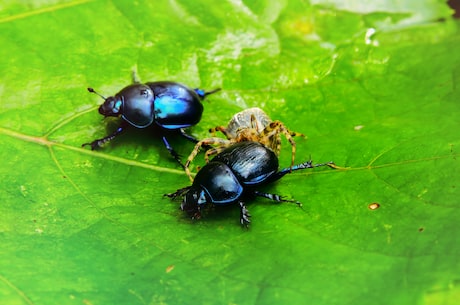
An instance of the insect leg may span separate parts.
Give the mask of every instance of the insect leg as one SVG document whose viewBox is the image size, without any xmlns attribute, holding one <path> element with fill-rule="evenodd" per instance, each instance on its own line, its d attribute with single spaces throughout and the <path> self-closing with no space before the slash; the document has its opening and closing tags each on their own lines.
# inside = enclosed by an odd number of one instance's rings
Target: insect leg
<svg viewBox="0 0 460 305">
<path fill-rule="evenodd" d="M 186 132 L 183 128 L 179 128 L 180 132 L 181 136 L 182 136 L 188 140 L 194 143 L 198 143 L 200 141 L 197 139 L 193 136 L 186 133 Z"/>
<path fill-rule="evenodd" d="M 229 141 L 232 137 L 232 136 L 224 126 L 217 126 L 214 128 L 210 128 L 209 131 L 212 135 L 214 137 L 217 131 L 219 131 L 225 135 Z"/>
<path fill-rule="evenodd" d="M 188 186 L 177 190 L 176 192 L 172 193 L 171 193 L 166 194 L 162 195 L 170 198 L 173 200 L 177 198 L 177 197 L 181 197 L 185 195 L 188 191 L 190 188 L 190 186 Z"/>
<path fill-rule="evenodd" d="M 298 201 L 297 200 L 285 199 L 281 196 L 276 194 L 267 193 L 256 191 L 253 193 L 258 196 L 262 197 L 278 202 L 290 202 L 295 203 L 300 206 L 301 206 L 301 203 Z"/>
<path fill-rule="evenodd" d="M 180 157 L 180 156 L 171 146 L 165 136 L 162 136 L 162 139 L 166 148 L 169 152 L 180 165 L 181 167 L 185 169 L 185 167 L 182 163 Z"/>
<path fill-rule="evenodd" d="M 312 163 L 312 159 L 308 161 L 300 164 L 295 165 L 291 167 L 285 168 L 274 174 L 269 178 L 269 181 L 272 182 L 277 180 L 281 178 L 285 175 L 294 171 L 298 170 L 327 166 L 328 166 L 335 169 L 339 168 L 331 161 L 331 162 L 315 164 Z"/>
<path fill-rule="evenodd" d="M 250 217 L 251 217 L 243 201 L 239 201 L 240 211 L 240 221 L 241 225 L 247 228 L 249 228 L 248 227 L 250 223 Z"/>
<path fill-rule="evenodd" d="M 216 148 L 212 148 L 209 146 L 215 144 L 219 144 L 223 145 L 229 141 L 223 139 L 217 138 L 208 138 L 202 140 L 198 142 L 197 143 L 187 159 L 186 164 L 185 162 L 184 170 L 192 182 L 193 180 L 189 167 L 191 162 L 192 162 L 202 147 L 206 147 L 205 148 L 210 150 L 214 150 Z M 206 155 L 208 159 L 209 158 L 208 153 L 207 151 Z M 208 161 L 207 158 L 206 161 Z"/>
<path fill-rule="evenodd" d="M 91 142 L 82 144 L 82 147 L 87 146 L 91 146 L 91 149 L 94 150 L 101 147 L 108 142 L 112 140 L 124 131 L 127 126 L 127 124 L 124 120 L 117 129 L 111 134 L 103 138 L 97 139 Z"/>
</svg>

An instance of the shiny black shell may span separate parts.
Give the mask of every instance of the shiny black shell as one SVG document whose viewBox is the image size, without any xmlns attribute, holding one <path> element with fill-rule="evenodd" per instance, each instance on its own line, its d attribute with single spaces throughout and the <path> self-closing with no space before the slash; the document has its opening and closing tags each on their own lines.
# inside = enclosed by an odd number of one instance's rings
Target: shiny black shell
<svg viewBox="0 0 460 305">
<path fill-rule="evenodd" d="M 202 189 L 205 193 L 206 198 L 208 202 L 211 202 L 217 205 L 225 205 L 234 201 L 242 195 L 243 191 L 243 187 L 229 167 L 225 164 L 218 162 L 210 162 L 200 170 L 195 179 L 193 185 L 198 189 Z M 196 204 L 196 202 L 192 202 L 192 204 Z"/>
<path fill-rule="evenodd" d="M 244 185 L 252 185 L 254 186 L 265 182 L 265 180 L 273 174 L 277 172 L 279 165 L 277 156 L 274 152 L 258 142 L 241 142 L 229 147 L 216 156 L 212 161 L 215 162 L 221 162 L 230 167 L 240 183 Z"/>
<path fill-rule="evenodd" d="M 198 123 L 202 117 L 203 109 L 201 102 L 207 93 L 199 89 L 193 90 L 182 84 L 169 81 L 161 81 L 157 82 L 149 82 L 145 84 L 135 83 L 124 88 L 113 97 L 107 98 L 104 104 L 100 105 L 99 112 L 106 116 L 120 116 L 130 124 L 138 128 L 146 128 L 154 122 L 161 127 L 168 129 L 176 129 L 189 127 Z"/>
<path fill-rule="evenodd" d="M 182 84 L 168 81 L 161 81 L 157 82 L 149 82 L 145 84 L 150 87 L 154 95 L 154 121 L 160 126 L 167 129 L 175 129 L 188 127 L 197 124 L 201 119 L 203 111 L 203 106 L 201 102 L 204 98 L 205 95 L 199 95 L 200 90 L 195 91 Z"/>
<path fill-rule="evenodd" d="M 133 84 L 124 88 L 118 93 L 114 97 L 122 101 L 121 109 L 121 114 L 122 118 L 137 128 L 144 128 L 152 124 L 154 120 L 154 102 L 155 98 L 153 92 L 149 86 L 141 84 Z"/>
<path fill-rule="evenodd" d="M 201 189 L 205 192 L 207 201 L 219 205 L 231 204 L 240 198 L 243 194 L 245 188 L 259 185 L 265 183 L 278 169 L 278 159 L 274 152 L 257 142 L 242 142 L 231 146 L 220 153 L 209 163 L 202 168 L 195 177 L 192 187 L 193 190 Z"/>
</svg>

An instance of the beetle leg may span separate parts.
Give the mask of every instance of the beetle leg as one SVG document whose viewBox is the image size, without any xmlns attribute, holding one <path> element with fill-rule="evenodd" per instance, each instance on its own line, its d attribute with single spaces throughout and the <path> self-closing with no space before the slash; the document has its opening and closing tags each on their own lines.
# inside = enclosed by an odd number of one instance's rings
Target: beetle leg
<svg viewBox="0 0 460 305">
<path fill-rule="evenodd" d="M 169 152 L 174 158 L 181 166 L 181 167 L 185 169 L 185 167 L 182 163 L 180 157 L 180 156 L 171 146 L 167 140 L 165 136 L 163 136 L 162 139 L 166 148 Z"/>
<path fill-rule="evenodd" d="M 183 196 L 189 191 L 190 187 L 191 186 L 189 186 L 176 190 L 176 192 L 172 193 L 164 194 L 163 197 L 166 197 L 164 196 L 171 198 L 173 200 L 177 198 L 177 197 L 181 197 Z"/>
<path fill-rule="evenodd" d="M 182 128 L 179 129 L 182 136 L 188 140 L 194 143 L 198 143 L 200 141 L 193 136 L 188 134 L 187 134 L 185 130 Z"/>
<path fill-rule="evenodd" d="M 123 121 L 117 129 L 111 134 L 103 138 L 97 139 L 91 142 L 82 144 L 82 147 L 87 146 L 91 146 L 91 149 L 94 150 L 101 147 L 108 142 L 112 140 L 124 131 L 127 125 L 125 121 Z"/>
<path fill-rule="evenodd" d="M 285 199 L 281 196 L 276 194 L 267 193 L 256 191 L 255 190 L 254 194 L 261 197 L 267 198 L 274 201 L 279 202 L 290 202 L 295 203 L 300 206 L 301 206 L 301 203 L 299 201 L 295 200 Z"/>
<path fill-rule="evenodd" d="M 241 225 L 247 228 L 249 228 L 248 227 L 250 223 L 250 218 L 251 216 L 248 211 L 243 201 L 239 201 L 240 211 L 240 221 Z"/>
<path fill-rule="evenodd" d="M 279 171 L 271 176 L 268 181 L 272 182 L 277 180 L 281 178 L 285 175 L 294 171 L 299 170 L 318 167 L 327 166 L 331 168 L 337 169 L 341 167 L 336 166 L 332 161 L 325 163 L 313 164 L 311 159 L 309 161 L 299 164 L 295 165 L 291 167 L 285 168 Z"/>
</svg>

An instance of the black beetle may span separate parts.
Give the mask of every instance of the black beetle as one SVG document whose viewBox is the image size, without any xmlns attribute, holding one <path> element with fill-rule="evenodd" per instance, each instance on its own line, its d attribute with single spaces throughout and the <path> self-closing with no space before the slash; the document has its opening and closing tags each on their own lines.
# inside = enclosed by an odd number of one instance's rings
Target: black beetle
<svg viewBox="0 0 460 305">
<path fill-rule="evenodd" d="M 178 190 L 173 193 L 164 195 L 173 199 L 179 196 L 184 196 L 181 209 L 189 214 L 192 218 L 197 219 L 201 218 L 201 210 L 207 203 L 222 206 L 238 203 L 240 208 L 240 223 L 247 227 L 250 223 L 248 211 L 242 199 L 251 195 L 264 197 L 279 202 L 294 202 L 300 205 L 298 201 L 285 199 L 278 195 L 257 191 L 256 187 L 276 181 L 292 171 L 323 166 L 336 167 L 333 162 L 321 164 L 312 164 L 311 160 L 294 166 L 278 170 L 279 163 L 276 155 L 272 150 L 257 142 L 248 141 L 237 143 L 225 149 L 217 155 L 197 173 L 192 185 Z"/>
<path fill-rule="evenodd" d="M 183 128 L 189 127 L 196 124 L 200 121 L 203 110 L 203 106 L 201 102 L 207 95 L 217 92 L 220 88 L 207 92 L 197 88 L 193 90 L 182 84 L 170 81 L 157 81 L 159 82 L 135 83 L 124 88 L 114 96 L 106 98 L 96 92 L 90 87 L 87 91 L 97 94 L 105 100 L 103 104 L 99 107 L 99 113 L 106 117 L 112 116 L 117 117 L 121 116 L 123 120 L 119 127 L 111 134 L 103 138 L 95 140 L 89 143 L 82 144 L 82 146 L 90 145 L 93 150 L 102 146 L 113 139 L 125 130 L 129 124 L 137 128 L 145 128 L 149 126 L 154 122 L 163 129 L 174 130 L 180 130 L 181 135 L 194 143 L 199 142 L 194 137 L 186 133 Z M 162 135 L 162 139 L 167 149 L 180 165 L 183 166 L 178 155 L 173 149 L 164 135 Z"/>
</svg>

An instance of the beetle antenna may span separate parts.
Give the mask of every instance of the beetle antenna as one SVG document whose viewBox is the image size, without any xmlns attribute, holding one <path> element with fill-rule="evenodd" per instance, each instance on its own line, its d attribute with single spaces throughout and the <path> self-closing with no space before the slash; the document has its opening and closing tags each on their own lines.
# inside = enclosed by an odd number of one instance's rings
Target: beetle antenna
<svg viewBox="0 0 460 305">
<path fill-rule="evenodd" d="M 89 87 L 86 89 L 91 93 L 93 93 L 99 96 L 103 99 L 106 100 L 106 98 L 94 90 L 93 88 Z"/>
</svg>

